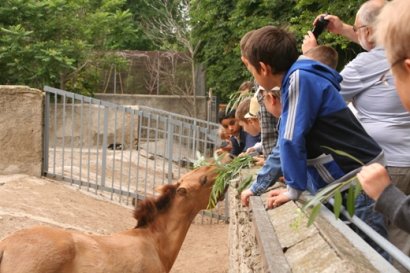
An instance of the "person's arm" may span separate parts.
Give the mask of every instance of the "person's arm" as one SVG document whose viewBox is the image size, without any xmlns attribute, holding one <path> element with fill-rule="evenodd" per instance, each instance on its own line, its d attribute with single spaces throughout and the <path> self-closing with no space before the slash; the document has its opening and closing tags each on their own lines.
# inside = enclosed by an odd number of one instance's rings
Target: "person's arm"
<svg viewBox="0 0 410 273">
<path fill-rule="evenodd" d="M 258 173 L 255 181 L 251 185 L 249 189 L 244 191 L 241 195 L 241 201 L 244 206 L 248 206 L 249 196 L 262 194 L 273 182 L 278 180 L 278 178 L 282 175 L 280 158 L 279 151 L 279 147 L 275 146 L 272 150 L 265 162 L 265 163 L 261 169 Z"/>
<path fill-rule="evenodd" d="M 388 217 L 393 223 L 393 224 L 409 233 L 410 233 L 410 196 L 406 196 L 405 194 L 392 184 L 385 188 L 385 189 L 377 200 L 376 202 L 375 209 Z"/>
<path fill-rule="evenodd" d="M 263 154 L 263 150 L 262 143 L 261 141 L 259 142 L 257 142 L 253 147 L 258 154 Z"/>
<path fill-rule="evenodd" d="M 345 23 L 338 17 L 333 15 L 321 14 L 315 18 L 315 19 L 313 23 L 314 26 L 316 22 L 322 16 L 324 16 L 324 19 L 329 21 L 327 28 L 328 31 L 342 36 L 349 40 L 358 44 L 358 38 L 356 34 L 353 29 L 353 26 Z"/>
<path fill-rule="evenodd" d="M 302 52 L 304 55 L 308 53 L 308 51 L 318 46 L 317 41 L 314 35 L 311 31 L 307 31 L 309 32 L 304 36 L 304 38 L 302 46 Z"/>
<path fill-rule="evenodd" d="M 393 185 L 390 180 L 388 173 L 384 166 L 378 163 L 375 163 L 368 166 L 364 166 L 361 171 L 356 175 L 363 189 L 370 198 L 376 200 L 375 209 L 383 214 L 390 219 L 391 219 L 394 224 L 405 231 L 410 233 L 410 197 L 406 195 Z"/>
<path fill-rule="evenodd" d="M 366 90 L 367 86 L 365 86 L 363 80 L 362 75 L 358 72 L 357 67 L 357 63 L 358 59 L 354 59 L 354 60 L 347 64 L 339 74 L 344 78 L 340 84 L 341 88 L 340 93 L 345 101 L 350 101 L 356 96 L 365 90 Z"/>
</svg>

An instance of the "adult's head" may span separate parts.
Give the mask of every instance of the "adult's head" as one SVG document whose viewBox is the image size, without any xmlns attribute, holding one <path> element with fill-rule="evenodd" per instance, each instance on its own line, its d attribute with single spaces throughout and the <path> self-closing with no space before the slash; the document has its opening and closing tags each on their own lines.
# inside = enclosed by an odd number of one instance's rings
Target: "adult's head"
<svg viewBox="0 0 410 273">
<path fill-rule="evenodd" d="M 384 3 L 383 1 L 367 1 L 361 6 L 356 15 L 355 22 L 353 28 L 358 38 L 359 43 L 363 49 L 369 51 L 375 47 L 375 38 L 374 40 L 375 25 L 377 17 L 383 7 Z"/>
<path fill-rule="evenodd" d="M 394 0 L 386 4 L 379 16 L 377 20 L 376 31 L 376 37 L 377 43 L 384 46 L 388 60 L 391 64 L 392 71 L 395 79 L 396 88 L 403 104 L 409 112 L 410 110 L 410 30 L 409 25 L 410 19 L 410 0 Z"/>
<path fill-rule="evenodd" d="M 276 76 L 280 75 L 281 76 L 286 72 L 297 59 L 299 54 L 297 50 L 296 41 L 294 35 L 282 28 L 270 26 L 266 26 L 254 31 L 247 41 L 245 49 L 245 54 L 249 62 L 248 69 L 253 75 L 258 84 L 267 89 L 273 88 L 278 83 L 269 82 L 272 75 Z"/>
</svg>

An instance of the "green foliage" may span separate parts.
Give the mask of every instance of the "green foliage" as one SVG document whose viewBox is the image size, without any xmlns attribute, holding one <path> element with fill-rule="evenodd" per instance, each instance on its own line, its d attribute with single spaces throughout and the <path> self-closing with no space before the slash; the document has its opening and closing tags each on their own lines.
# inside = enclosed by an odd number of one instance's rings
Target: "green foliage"
<svg viewBox="0 0 410 273">
<path fill-rule="evenodd" d="M 343 1 L 303 0 L 299 1 L 271 0 L 261 0 L 255 1 L 235 0 L 191 0 L 191 16 L 193 24 L 193 39 L 200 39 L 204 41 L 198 53 L 198 60 L 206 65 L 207 75 L 207 85 L 225 102 L 229 101 L 229 96 L 232 91 L 237 89 L 242 82 L 251 78 L 250 74 L 245 68 L 240 59 L 239 41 L 246 32 L 267 25 L 285 26 L 295 33 L 299 44 L 302 44 L 303 36 L 307 31 L 312 29 L 312 24 L 315 17 L 321 13 L 335 14 L 348 23 L 353 23 L 355 14 L 362 1 L 352 0 Z M 341 68 L 360 51 L 360 47 L 351 43 L 343 38 L 329 33 L 324 33 L 320 38 L 320 42 L 333 46 L 339 53 L 339 68 Z"/>
<path fill-rule="evenodd" d="M 353 216 L 355 211 L 355 201 L 358 196 L 362 190 L 361 186 L 355 175 L 354 177 L 345 181 L 338 183 L 331 184 L 323 188 L 310 200 L 302 207 L 302 211 L 306 211 L 312 207 L 309 218 L 308 222 L 308 226 L 312 224 L 317 216 L 320 210 L 321 204 L 326 202 L 332 197 L 334 197 L 333 210 L 336 219 L 338 219 L 340 215 L 341 210 L 343 206 L 342 201 L 343 200 L 341 192 L 347 189 L 346 204 L 347 210 L 350 216 Z M 349 154 L 343 151 L 337 150 L 331 148 L 326 146 L 321 146 L 341 156 L 346 157 L 363 165 L 364 165 L 360 160 Z"/>
<path fill-rule="evenodd" d="M 101 1 L 69 0 L 3 0 L 0 9 L 0 84 L 23 84 L 41 89 L 45 85 L 56 86 L 61 88 L 68 87 L 73 91 L 90 94 L 95 90 L 98 84 L 95 69 L 95 63 L 101 60 L 95 58 L 104 58 L 102 52 L 121 49 L 134 49 L 138 44 L 144 49 L 138 38 L 143 34 L 139 32 L 133 15 L 127 8 L 125 0 L 105 0 Z"/>
<path fill-rule="evenodd" d="M 215 164 L 216 166 L 217 177 L 212 189 L 208 204 L 207 209 L 213 209 L 224 193 L 231 180 L 239 175 L 242 168 L 250 167 L 254 161 L 252 157 L 247 155 L 239 157 L 234 158 L 231 162 L 227 164 L 220 161 L 226 155 L 224 154 L 219 156 L 215 155 L 214 158 L 214 162 L 212 163 L 207 162 L 204 157 L 197 153 L 197 160 L 194 164 L 194 167 L 198 167 L 210 164 Z M 240 192 L 249 185 L 252 180 L 252 176 L 247 176 L 243 181 L 238 187 L 238 191 Z"/>
<path fill-rule="evenodd" d="M 238 193 L 241 194 L 243 190 L 248 189 L 251 184 L 253 180 L 253 175 L 250 175 L 243 179 L 243 180 L 239 185 L 237 189 Z"/>
<path fill-rule="evenodd" d="M 144 33 L 143 22 L 165 19 L 168 14 L 160 7 L 165 2 L 170 4 L 172 14 L 178 23 L 182 24 L 184 30 L 191 31 L 187 36 L 191 45 L 195 45 L 196 63 L 204 63 L 207 71 L 207 87 L 212 88 L 222 101 L 229 101 L 229 96 L 243 81 L 251 79 L 251 75 L 245 68 L 240 59 L 239 41 L 246 32 L 267 25 L 275 25 L 288 26 L 290 30 L 294 31 L 300 45 L 305 32 L 312 28 L 312 21 L 320 13 L 324 12 L 337 15 L 348 23 L 353 23 L 355 12 L 362 1 L 349 0 L 345 1 L 303 0 L 297 1 L 273 0 L 257 0 L 251 1 L 237 0 L 99 0 L 3 0 L 0 6 L 0 84 L 23 84 L 41 88 L 45 85 L 74 88 L 72 91 L 92 94 L 102 84 L 98 82 L 98 65 L 105 52 L 116 50 L 145 50 L 164 49 L 185 50 L 173 32 L 159 44 Z M 336 48 L 339 53 L 341 67 L 360 51 L 360 47 L 349 42 L 338 36 L 324 33 L 319 40 Z M 189 4 L 188 9 L 183 6 Z"/>
<path fill-rule="evenodd" d="M 237 108 L 240 103 L 245 99 L 253 96 L 253 94 L 249 92 L 245 92 L 237 91 L 232 93 L 229 96 L 229 100 L 225 110 L 226 112 L 227 113 L 232 110 Z"/>
</svg>

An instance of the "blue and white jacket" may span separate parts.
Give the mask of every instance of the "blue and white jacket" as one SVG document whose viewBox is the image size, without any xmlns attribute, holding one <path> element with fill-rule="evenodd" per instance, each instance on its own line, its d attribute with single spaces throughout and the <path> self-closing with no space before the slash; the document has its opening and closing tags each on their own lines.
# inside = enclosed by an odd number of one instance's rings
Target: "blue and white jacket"
<svg viewBox="0 0 410 273">
<path fill-rule="evenodd" d="M 307 189 L 314 192 L 330 183 L 345 180 L 357 173 L 363 165 L 347 155 L 341 155 L 336 151 L 341 151 L 351 156 L 365 164 L 376 162 L 384 163 L 383 153 L 381 148 L 366 132 L 350 110 L 339 93 L 342 77 L 334 70 L 313 60 L 300 57 L 292 66 L 283 78 L 281 92 L 282 112 L 279 130 L 279 138 L 280 156 L 283 174 L 287 184 L 289 197 L 294 200 L 298 198 L 301 192 Z M 312 185 L 308 185 L 308 172 L 309 180 Z"/>
</svg>

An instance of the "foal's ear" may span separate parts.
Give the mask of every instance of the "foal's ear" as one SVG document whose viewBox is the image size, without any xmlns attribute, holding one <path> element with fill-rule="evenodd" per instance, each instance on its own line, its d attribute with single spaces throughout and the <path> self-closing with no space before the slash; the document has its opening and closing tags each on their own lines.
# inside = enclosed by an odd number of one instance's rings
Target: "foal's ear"
<svg viewBox="0 0 410 273">
<path fill-rule="evenodd" d="M 177 193 L 182 196 L 186 196 L 187 194 L 187 189 L 183 187 L 179 187 L 177 190 Z"/>
<path fill-rule="evenodd" d="M 162 193 L 164 190 L 166 186 L 166 184 L 162 185 L 160 185 L 155 188 L 155 192 L 160 193 Z"/>
</svg>

